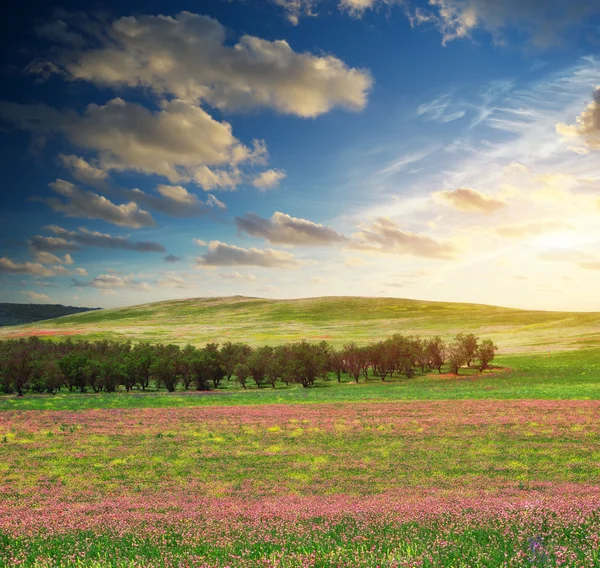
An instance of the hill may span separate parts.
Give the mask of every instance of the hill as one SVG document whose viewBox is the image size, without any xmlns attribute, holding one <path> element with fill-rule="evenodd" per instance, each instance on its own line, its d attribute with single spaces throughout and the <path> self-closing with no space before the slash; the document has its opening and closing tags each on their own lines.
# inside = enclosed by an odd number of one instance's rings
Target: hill
<svg viewBox="0 0 600 568">
<path fill-rule="evenodd" d="M 0 303 L 0 326 L 11 326 L 20 325 L 57 318 L 67 315 L 101 309 L 84 307 L 64 306 L 60 304 L 29 304 L 7 303 Z"/>
<path fill-rule="evenodd" d="M 128 307 L 86 312 L 28 325 L 1 329 L 0 338 L 34 335 L 124 339 L 142 341 L 202 344 L 207 342 L 242 341 L 253 344 L 278 343 L 302 339 L 313 341 L 326 340 L 338 345 L 352 340 L 362 343 L 398 332 L 406 334 L 439 335 L 448 338 L 460 331 L 473 331 L 483 337 L 493 337 L 503 353 L 574 349 L 585 347 L 600 346 L 600 313 L 530 311 L 476 304 L 435 302 L 388 298 L 348 297 L 327 297 L 286 300 L 274 300 L 237 296 L 230 297 L 175 300 Z"/>
</svg>

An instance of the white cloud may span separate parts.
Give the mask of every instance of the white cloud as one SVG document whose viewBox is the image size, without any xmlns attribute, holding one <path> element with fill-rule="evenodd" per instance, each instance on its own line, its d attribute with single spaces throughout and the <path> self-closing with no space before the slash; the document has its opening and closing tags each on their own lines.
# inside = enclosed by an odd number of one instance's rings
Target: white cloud
<svg viewBox="0 0 600 568">
<path fill-rule="evenodd" d="M 227 280 L 246 281 L 256 281 L 257 279 L 256 275 L 249 273 L 243 274 L 237 271 L 233 271 L 228 273 L 220 273 L 219 276 L 223 279 Z"/>
<path fill-rule="evenodd" d="M 490 214 L 507 206 L 504 201 L 492 197 L 475 189 L 467 188 L 460 188 L 455 190 L 450 190 L 433 193 L 435 198 L 450 205 L 457 210 L 465 212 Z"/>
<path fill-rule="evenodd" d="M 210 241 L 208 245 L 208 250 L 201 256 L 197 258 L 197 266 L 202 267 L 235 266 L 253 266 L 271 268 L 294 268 L 300 265 L 293 255 L 287 252 L 270 249 L 261 249 L 253 248 L 247 249 L 224 243 L 217 241 Z"/>
<path fill-rule="evenodd" d="M 174 274 L 170 273 L 158 279 L 157 284 L 159 287 L 164 288 L 189 289 L 195 288 L 197 286 L 187 278 Z"/>
<path fill-rule="evenodd" d="M 558 133 L 569 139 L 573 139 L 583 145 L 583 152 L 581 146 L 572 148 L 576 152 L 585 153 L 586 149 L 596 150 L 600 150 L 600 86 L 594 92 L 593 100 L 586 108 L 576 119 L 576 124 L 572 125 L 568 125 L 564 123 L 557 124 L 556 129 Z"/>
<path fill-rule="evenodd" d="M 91 81 L 101 85 L 149 87 L 160 94 L 166 94 L 190 101 L 203 101 L 221 110 L 234 110 L 256 107 L 271 107 L 280 112 L 305 117 L 314 117 L 338 106 L 358 111 L 365 106 L 372 81 L 368 71 L 350 68 L 334 56 L 295 52 L 285 40 L 268 41 L 249 35 L 243 35 L 235 45 L 228 45 L 226 29 L 214 19 L 189 12 L 181 12 L 174 16 L 134 16 L 118 18 L 107 25 L 90 26 L 77 15 L 61 18 L 70 26 L 53 37 L 60 44 L 62 36 L 67 40 L 53 52 L 50 62 L 73 80 Z M 78 46 L 73 47 L 73 34 L 81 39 Z M 78 27 L 86 26 L 86 36 Z"/>
<path fill-rule="evenodd" d="M 18 263 L 13 261 L 7 257 L 0 257 L 0 272 L 23 274 L 27 274 L 39 276 L 54 276 L 56 273 L 52 270 L 47 268 L 40 263 L 34 262 L 30 262 Z"/>
<path fill-rule="evenodd" d="M 236 217 L 236 222 L 238 229 L 253 236 L 265 238 L 269 243 L 296 246 L 320 246 L 346 242 L 346 238 L 332 228 L 304 219 L 298 218 L 276 211 L 270 219 L 265 219 L 251 212 L 241 217 Z"/>
<path fill-rule="evenodd" d="M 74 263 L 72 257 L 68 254 L 64 255 L 63 259 L 49 252 L 41 251 L 36 249 L 32 247 L 32 251 L 36 261 L 42 264 L 54 264 L 52 265 L 65 264 L 70 265 Z"/>
<path fill-rule="evenodd" d="M 58 111 L 45 105 L 23 105 L 16 103 L 0 102 L 0 118 L 22 129 L 43 137 L 52 132 L 61 132 L 76 146 L 97 152 L 98 167 L 105 171 L 119 171 L 132 170 L 144 173 L 165 176 L 170 182 L 194 181 L 207 189 L 236 185 L 235 176 L 210 169 L 214 166 L 223 167 L 236 167 L 240 163 L 264 160 L 264 144 L 257 143 L 253 151 L 240 143 L 233 135 L 229 123 L 215 120 L 201 108 L 193 104 L 177 99 L 162 102 L 159 110 L 154 112 L 138 104 L 115 98 L 103 105 L 89 104 L 82 115 L 72 111 Z"/>
<path fill-rule="evenodd" d="M 138 291 L 149 291 L 153 288 L 146 282 L 137 280 L 135 277 L 131 276 L 121 277 L 115 274 L 101 274 L 88 281 L 80 282 L 76 282 L 75 285 L 80 286 L 88 286 L 111 291 L 115 289 L 130 289 Z"/>
<path fill-rule="evenodd" d="M 73 184 L 59 178 L 49 186 L 65 200 L 53 197 L 41 199 L 55 211 L 62 213 L 67 217 L 94 219 L 99 219 L 119 226 L 136 228 L 154 226 L 155 222 L 149 212 L 140 209 L 136 203 L 132 202 L 120 205 L 115 204 L 103 196 L 93 192 L 82 190 Z"/>
<path fill-rule="evenodd" d="M 34 291 L 23 291 L 25 292 L 21 292 L 26 295 L 31 299 L 35 301 L 42 302 L 50 302 L 50 297 L 45 294 L 33 292 Z"/>
<path fill-rule="evenodd" d="M 81 226 L 77 231 L 71 231 L 56 225 L 51 225 L 45 228 L 59 237 L 35 236 L 29 239 L 30 246 L 36 250 L 49 251 L 68 250 L 72 251 L 81 249 L 82 246 L 88 246 L 102 248 L 128 250 L 140 252 L 166 252 L 164 246 L 158 243 L 151 241 L 132 241 L 126 237 L 117 237 L 96 231 L 91 231 Z"/>
<path fill-rule="evenodd" d="M 252 185 L 262 190 L 272 189 L 279 185 L 280 181 L 284 179 L 286 175 L 284 171 L 270 169 L 262 172 L 253 180 Z"/>
<path fill-rule="evenodd" d="M 228 209 L 226 205 L 211 194 L 207 194 L 205 202 L 203 201 L 195 194 L 190 192 L 185 188 L 179 185 L 175 186 L 162 184 L 156 187 L 156 193 L 150 193 L 144 192 L 136 188 L 125 192 L 126 196 L 138 204 L 155 210 L 167 215 L 175 217 L 191 217 L 205 215 L 215 208 L 222 210 Z"/>
<path fill-rule="evenodd" d="M 413 25 L 432 24 L 438 27 L 443 37 L 443 43 L 470 36 L 475 29 L 482 29 L 491 34 L 496 42 L 500 44 L 507 43 L 509 32 L 519 30 L 538 47 L 546 47 L 561 43 L 567 34 L 577 28 L 586 17 L 600 14 L 600 6 L 588 0 L 573 0 L 569 2 L 562 0 L 544 0 L 543 7 L 538 0 L 429 0 L 429 7 L 425 8 L 413 1 L 406 5 L 406 10 Z"/>
<path fill-rule="evenodd" d="M 409 255 L 441 259 L 451 259 L 455 257 L 457 252 L 456 246 L 448 242 L 440 242 L 429 236 L 403 230 L 393 221 L 386 217 L 379 217 L 368 228 L 354 234 L 354 240 L 347 247 L 361 250 L 394 254 Z"/>
<path fill-rule="evenodd" d="M 62 164 L 71 174 L 77 180 L 89 186 L 94 187 L 105 188 L 108 177 L 108 173 L 102 169 L 94 166 L 82 158 L 75 155 L 71 155 L 59 154 L 58 158 Z"/>
</svg>

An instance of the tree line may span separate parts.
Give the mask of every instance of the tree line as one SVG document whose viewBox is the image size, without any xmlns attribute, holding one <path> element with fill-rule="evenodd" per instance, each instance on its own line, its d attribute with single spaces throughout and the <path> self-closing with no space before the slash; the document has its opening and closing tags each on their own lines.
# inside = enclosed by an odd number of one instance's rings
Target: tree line
<svg viewBox="0 0 600 568">
<path fill-rule="evenodd" d="M 128 392 L 134 388 L 144 391 L 152 385 L 174 392 L 177 388 L 203 390 L 218 389 L 223 380 L 235 380 L 245 390 L 252 380 L 257 389 L 266 386 L 275 387 L 278 382 L 300 384 L 305 388 L 312 387 L 317 380 L 336 379 L 341 382 L 343 373 L 357 382 L 372 375 L 383 381 L 395 374 L 402 374 L 409 378 L 417 372 L 436 370 L 440 373 L 446 364 L 451 373 L 458 374 L 462 366 L 475 366 L 481 371 L 488 369 L 498 347 L 489 339 L 481 340 L 473 334 L 459 334 L 448 344 L 439 337 L 425 338 L 395 334 L 387 339 L 360 346 L 352 342 L 338 349 L 324 341 L 317 343 L 302 341 L 282 345 L 253 347 L 244 343 L 209 343 L 202 347 L 187 345 L 137 343 L 102 340 L 93 341 L 85 340 L 57 342 L 46 341 L 36 337 L 0 342 L 0 391 L 22 395 L 26 392 L 55 394 L 62 389 L 99 392 L 114 392 L 122 387 Z"/>
</svg>

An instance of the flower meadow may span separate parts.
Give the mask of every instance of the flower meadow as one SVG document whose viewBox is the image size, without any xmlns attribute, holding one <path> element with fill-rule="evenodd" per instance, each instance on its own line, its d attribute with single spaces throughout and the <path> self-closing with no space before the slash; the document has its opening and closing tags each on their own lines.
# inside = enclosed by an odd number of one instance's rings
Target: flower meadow
<svg viewBox="0 0 600 568">
<path fill-rule="evenodd" d="M 0 566 L 195 566 L 199 567 L 412 566 L 600 566 L 600 402 L 588 400 L 453 400 L 400 402 L 103 409 L 79 411 L 7 411 L 0 414 Z"/>
</svg>

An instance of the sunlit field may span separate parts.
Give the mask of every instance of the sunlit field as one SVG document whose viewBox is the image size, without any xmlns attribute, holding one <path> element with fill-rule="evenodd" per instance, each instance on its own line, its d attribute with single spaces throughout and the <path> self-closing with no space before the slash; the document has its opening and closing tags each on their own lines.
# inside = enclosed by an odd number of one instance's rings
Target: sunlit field
<svg viewBox="0 0 600 568">
<path fill-rule="evenodd" d="M 590 350 L 498 357 L 491 372 L 463 369 L 459 376 L 426 372 L 409 379 L 397 375 L 383 382 L 374 376 L 357 384 L 344 375 L 340 383 L 333 377 L 306 390 L 298 386 L 241 390 L 231 382 L 207 393 L 162 391 L 11 396 L 0 398 L 0 473 L 2 497 L 0 508 L 0 566 L 202 566 L 206 567 L 403 566 L 600 566 L 600 351 Z"/>
</svg>

